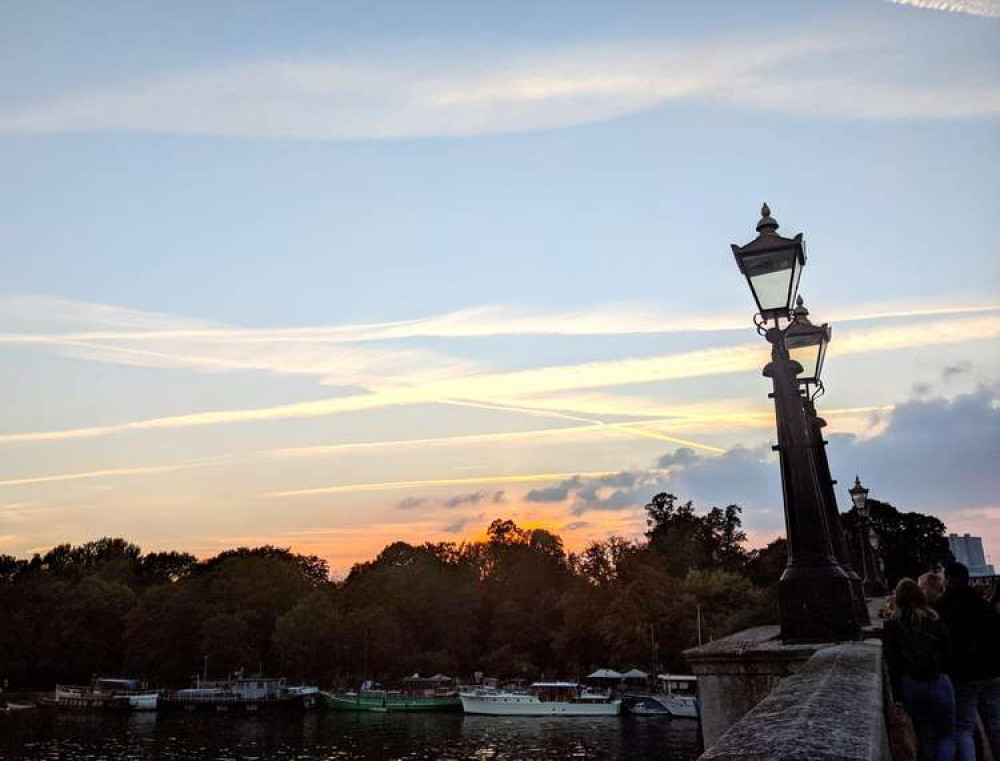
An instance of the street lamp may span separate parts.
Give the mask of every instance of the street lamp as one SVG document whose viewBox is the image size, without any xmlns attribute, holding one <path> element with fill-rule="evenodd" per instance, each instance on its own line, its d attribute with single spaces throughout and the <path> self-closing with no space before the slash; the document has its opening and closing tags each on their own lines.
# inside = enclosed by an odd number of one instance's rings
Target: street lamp
<svg viewBox="0 0 1000 761">
<path fill-rule="evenodd" d="M 796 307 L 792 311 L 792 322 L 785 331 L 785 342 L 790 358 L 802 365 L 803 371 L 797 379 L 800 384 L 811 384 L 818 387 L 828 345 L 832 337 L 832 328 L 827 324 L 815 325 L 808 319 L 809 311 L 805 308 L 801 294 L 797 299 Z"/>
<path fill-rule="evenodd" d="M 788 547 L 788 564 L 779 581 L 779 607 L 782 639 L 792 642 L 836 641 L 856 638 L 860 628 L 851 581 L 835 556 L 821 480 L 814 451 L 814 436 L 799 387 L 803 365 L 790 357 L 787 334 L 794 322 L 793 307 L 805 258 L 802 234 L 787 239 L 776 234 L 778 226 L 765 203 L 757 226 L 758 238 L 744 246 L 732 245 L 732 251 L 759 308 L 758 330 L 771 343 L 771 360 L 762 373 L 772 380 L 778 443 L 774 448 L 779 454 Z M 817 347 L 810 377 L 818 382 L 824 349 Z M 805 341 L 805 333 L 798 337 L 792 332 L 793 343 Z M 779 326 L 782 319 L 793 322 L 785 330 Z M 829 332 L 818 336 L 829 341 Z"/>
<path fill-rule="evenodd" d="M 829 324 L 815 325 L 808 319 L 809 312 L 799 294 L 789 327 L 785 331 L 785 342 L 791 359 L 800 363 L 804 369 L 797 379 L 800 388 L 817 475 L 824 506 L 826 520 L 834 556 L 850 580 L 855 618 L 860 625 L 869 625 L 870 621 L 862 579 L 852 566 L 834 489 L 836 482 L 832 477 L 822 430 L 827 422 L 817 414 L 814 400 L 824 391 L 821 375 L 828 344 L 833 336 Z"/>
<path fill-rule="evenodd" d="M 787 318 L 795 300 L 802 269 L 806 261 L 803 237 L 801 233 L 792 238 L 785 238 L 777 234 L 778 223 L 770 215 L 770 209 L 766 203 L 762 206 L 761 219 L 756 226 L 759 236 L 743 247 L 732 245 L 732 250 L 741 272 L 746 278 L 761 315 L 765 321 L 782 317 Z"/>
<path fill-rule="evenodd" d="M 867 503 L 869 490 L 861 485 L 860 479 L 856 475 L 855 484 L 849 491 L 852 501 L 856 509 L 858 518 L 857 522 L 860 541 L 861 557 L 863 577 L 862 582 L 865 596 L 876 596 L 884 594 L 886 590 L 873 548 L 870 510 Z"/>
<path fill-rule="evenodd" d="M 867 498 L 870 490 L 862 486 L 858 477 L 856 474 L 855 484 L 849 491 L 852 501 L 860 516 L 863 516 L 866 520 L 868 519 Z"/>
</svg>

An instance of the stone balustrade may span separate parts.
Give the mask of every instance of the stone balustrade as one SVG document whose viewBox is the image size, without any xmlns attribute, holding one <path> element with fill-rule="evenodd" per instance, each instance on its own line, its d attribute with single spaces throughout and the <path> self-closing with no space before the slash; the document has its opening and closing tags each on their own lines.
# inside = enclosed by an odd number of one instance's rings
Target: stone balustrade
<svg viewBox="0 0 1000 761">
<path fill-rule="evenodd" d="M 700 687 L 708 687 L 708 702 L 703 704 L 703 725 L 706 748 L 701 761 L 803 761 L 810 759 L 829 761 L 881 761 L 889 758 L 884 715 L 884 691 L 881 643 L 876 639 L 829 645 L 784 645 L 777 641 L 775 627 L 759 627 L 687 653 L 688 659 L 699 678 Z M 745 715 L 726 724 L 733 715 L 742 711 Z M 756 704 L 746 712 L 745 705 L 756 700 Z"/>
</svg>

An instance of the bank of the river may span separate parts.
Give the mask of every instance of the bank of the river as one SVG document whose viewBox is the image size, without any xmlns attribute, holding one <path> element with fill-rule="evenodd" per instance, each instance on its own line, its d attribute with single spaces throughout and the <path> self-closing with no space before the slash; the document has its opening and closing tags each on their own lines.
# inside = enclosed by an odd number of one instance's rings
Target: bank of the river
<svg viewBox="0 0 1000 761">
<path fill-rule="evenodd" d="M 27 760 L 65 761 L 139 759 L 262 761 L 269 759 L 288 761 L 363 760 L 488 759 L 492 761 L 542 759 L 608 759 L 688 761 L 697 755 L 697 730 L 695 722 L 636 717 L 586 719 L 560 718 L 499 718 L 455 714 L 423 715 L 316 712 L 304 715 L 242 717 L 186 714 L 87 715 L 40 711 L 25 715 L 0 717 L 0 756 L 4 761 Z"/>
</svg>

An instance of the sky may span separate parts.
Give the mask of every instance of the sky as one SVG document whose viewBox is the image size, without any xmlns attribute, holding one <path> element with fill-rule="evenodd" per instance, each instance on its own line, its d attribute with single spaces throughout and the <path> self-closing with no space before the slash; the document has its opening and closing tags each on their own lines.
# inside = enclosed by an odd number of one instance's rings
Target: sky
<svg viewBox="0 0 1000 761">
<path fill-rule="evenodd" d="M 701 508 L 738 503 L 754 545 L 784 532 L 773 413 L 762 371 L 768 348 L 753 330 L 752 300 L 729 247 L 750 241 L 764 200 L 787 235 L 803 232 L 809 254 L 800 289 L 815 321 L 834 325 L 820 401 L 842 510 L 856 473 L 879 500 L 939 516 L 951 531 L 983 536 L 988 556 L 1000 563 L 1000 8 L 999 0 L 828 0 L 751 3 L 426 2 L 8 2 L 0 6 L 0 379 L 0 553 L 28 556 L 62 542 L 122 535 L 148 549 L 183 549 L 205 556 L 236 545 L 271 543 L 324 556 L 339 574 L 392 541 L 459 541 L 478 537 L 499 516 L 557 531 L 572 550 L 612 534 L 640 537 L 648 498 L 668 490 Z"/>
</svg>

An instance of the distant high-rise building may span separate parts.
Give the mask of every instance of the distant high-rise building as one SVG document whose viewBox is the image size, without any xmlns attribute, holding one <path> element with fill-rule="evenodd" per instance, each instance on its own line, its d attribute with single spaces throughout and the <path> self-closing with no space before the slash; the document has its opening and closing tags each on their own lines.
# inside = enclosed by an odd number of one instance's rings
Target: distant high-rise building
<svg viewBox="0 0 1000 761">
<path fill-rule="evenodd" d="M 971 536 L 967 533 L 962 536 L 955 534 L 949 534 L 948 540 L 950 549 L 956 560 L 968 567 L 971 576 L 990 576 L 995 575 L 994 567 L 986 562 L 984 550 L 981 537 Z"/>
</svg>

